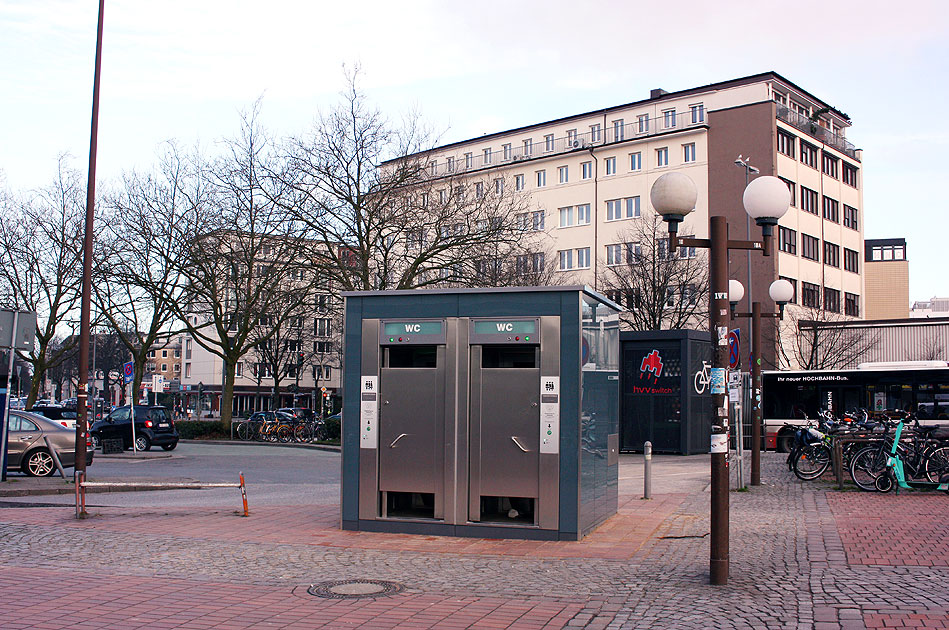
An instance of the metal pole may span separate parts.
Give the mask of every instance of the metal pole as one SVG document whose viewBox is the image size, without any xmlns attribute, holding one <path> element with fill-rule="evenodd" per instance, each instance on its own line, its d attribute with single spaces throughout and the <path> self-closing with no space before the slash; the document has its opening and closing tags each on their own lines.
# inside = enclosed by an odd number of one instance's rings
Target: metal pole
<svg viewBox="0 0 949 630">
<path fill-rule="evenodd" d="M 651 469 L 652 449 L 652 445 L 650 441 L 646 441 L 644 444 L 644 488 L 643 499 L 651 499 Z"/>
<path fill-rule="evenodd" d="M 91 280 L 93 249 L 93 225 L 95 209 L 95 178 L 97 147 L 97 137 L 104 11 L 104 0 L 99 0 L 91 127 L 83 258 L 81 309 L 79 351 L 79 378 L 77 396 L 77 404 L 78 418 L 76 428 L 75 461 L 76 482 L 84 476 L 86 468 L 86 455 L 87 413 L 90 328 Z"/>
<path fill-rule="evenodd" d="M 744 449 L 743 444 L 743 416 L 741 408 L 736 405 L 735 408 L 736 446 L 736 477 L 737 479 L 736 488 L 741 489 L 745 487 L 744 481 L 743 462 Z M 731 407 L 730 400 L 728 405 Z"/>
<path fill-rule="evenodd" d="M 761 445 L 762 429 L 762 416 L 760 402 L 761 361 L 760 357 L 761 327 L 761 303 L 756 301 L 752 303 L 752 320 L 751 324 L 752 348 L 752 364 L 751 368 L 752 386 L 751 398 L 752 412 L 752 443 L 751 466 L 751 486 L 761 486 L 760 473 Z"/>
<path fill-rule="evenodd" d="M 727 583 L 729 568 L 729 511 L 728 452 L 727 435 L 728 431 L 727 392 L 712 390 L 713 407 L 712 432 L 711 467 L 710 544 L 710 584 L 723 585 Z M 728 299 L 728 230 L 726 217 L 713 215 L 710 219 L 710 326 L 711 330 L 713 383 L 719 382 L 724 384 L 724 376 L 728 363 L 727 327 L 729 310 Z M 724 450 L 719 446 L 724 439 Z"/>
</svg>

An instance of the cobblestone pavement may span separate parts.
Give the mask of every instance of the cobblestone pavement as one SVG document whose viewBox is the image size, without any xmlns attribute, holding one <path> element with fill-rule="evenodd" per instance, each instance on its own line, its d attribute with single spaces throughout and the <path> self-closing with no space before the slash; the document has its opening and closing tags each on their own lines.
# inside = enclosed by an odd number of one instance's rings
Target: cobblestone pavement
<svg viewBox="0 0 949 630">
<path fill-rule="evenodd" d="M 940 494 L 884 495 L 834 492 L 828 482 L 800 483 L 784 469 L 782 455 L 766 455 L 762 486 L 745 493 L 731 493 L 731 574 L 727 587 L 708 586 L 708 490 L 660 497 L 654 503 L 626 497 L 620 514 L 582 543 L 478 541 L 474 544 L 437 537 L 410 537 L 337 531 L 334 507 L 260 509 L 247 520 L 225 511 L 140 511 L 133 515 L 116 508 L 94 510 L 98 515 L 82 522 L 72 521 L 70 508 L 0 508 L 0 625 L 4 628 L 542 628 L 810 628 L 949 627 L 949 566 L 916 562 L 922 555 L 947 554 L 945 528 L 949 497 Z M 389 579 L 405 586 L 400 594 L 370 599 L 322 599 L 306 593 L 309 586 L 324 580 Z M 871 563 L 860 551 L 884 546 L 903 550 Z M 856 526 L 864 516 L 878 518 L 877 526 L 866 531 Z M 942 538 L 942 544 L 917 544 L 926 531 Z"/>
</svg>

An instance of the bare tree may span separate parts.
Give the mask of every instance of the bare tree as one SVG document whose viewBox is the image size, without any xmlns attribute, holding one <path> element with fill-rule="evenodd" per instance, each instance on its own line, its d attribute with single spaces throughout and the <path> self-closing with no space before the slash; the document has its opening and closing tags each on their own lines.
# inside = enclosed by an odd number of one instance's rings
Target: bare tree
<svg viewBox="0 0 949 630">
<path fill-rule="evenodd" d="M 792 305 L 785 309 L 785 315 L 780 327 L 782 343 L 777 344 L 783 367 L 802 370 L 839 369 L 854 366 L 879 343 L 879 336 L 864 328 L 856 328 L 845 325 L 849 318 L 815 307 L 803 307 Z"/>
<path fill-rule="evenodd" d="M 622 321 L 630 329 L 640 331 L 694 327 L 704 327 L 707 319 L 708 267 L 704 252 L 691 248 L 680 248 L 678 252 L 669 253 L 666 227 L 659 216 L 650 213 L 633 221 L 629 229 L 620 235 L 618 243 L 608 246 L 606 265 L 599 278 L 599 283 L 606 295 L 628 309 L 621 314 Z"/>
<path fill-rule="evenodd" d="M 490 172 L 460 173 L 453 167 L 432 165 L 428 134 L 422 131 L 418 117 L 411 117 L 397 129 L 366 103 L 353 74 L 339 106 L 319 118 L 310 134 L 289 141 L 286 151 L 288 171 L 272 174 L 291 186 L 296 195 L 286 208 L 292 218 L 306 229 L 311 239 L 325 245 L 315 251 L 316 264 L 335 291 L 407 289 L 444 284 L 446 280 L 463 285 L 480 284 L 484 279 L 470 262 L 478 258 L 508 257 L 516 251 L 531 252 L 531 236 L 513 218 L 527 209 L 527 197 L 515 190 L 513 184 Z"/>
<path fill-rule="evenodd" d="M 53 343 L 58 337 L 59 331 L 78 310 L 80 295 L 82 238 L 85 203 L 85 182 L 78 172 L 70 169 L 66 157 L 60 157 L 56 179 L 47 187 L 37 192 L 27 201 L 4 198 L 0 226 L 0 299 L 4 307 L 37 312 L 36 344 L 30 353 L 17 353 L 20 358 L 31 364 L 33 376 L 27 402 L 28 407 L 35 402 L 47 371 L 59 365 L 72 349 L 77 340 L 66 337 L 65 343 Z"/>
</svg>

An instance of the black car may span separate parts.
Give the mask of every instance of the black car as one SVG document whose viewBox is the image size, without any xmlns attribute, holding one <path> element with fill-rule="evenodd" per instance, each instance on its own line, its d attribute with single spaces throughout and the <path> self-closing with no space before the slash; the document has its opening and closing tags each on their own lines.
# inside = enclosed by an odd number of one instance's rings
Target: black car
<svg viewBox="0 0 949 630">
<path fill-rule="evenodd" d="M 148 451 L 152 445 L 158 446 L 167 451 L 173 450 L 180 439 L 174 423 L 167 409 L 160 406 L 135 406 L 135 445 L 138 450 Z M 125 449 L 132 449 L 132 429 L 130 419 L 130 407 L 124 406 L 116 409 L 103 419 L 94 423 L 90 431 L 94 447 L 99 449 L 104 439 L 122 439 Z"/>
</svg>

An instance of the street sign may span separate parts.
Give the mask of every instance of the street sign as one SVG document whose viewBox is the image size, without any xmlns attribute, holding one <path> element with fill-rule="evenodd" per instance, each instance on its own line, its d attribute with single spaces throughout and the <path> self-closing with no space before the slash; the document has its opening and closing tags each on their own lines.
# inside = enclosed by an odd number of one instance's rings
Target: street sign
<svg viewBox="0 0 949 630">
<path fill-rule="evenodd" d="M 733 329 L 728 333 L 729 351 L 729 368 L 734 369 L 738 368 L 740 364 L 740 329 Z"/>
<path fill-rule="evenodd" d="M 134 362 L 131 361 L 123 364 L 123 373 L 124 383 L 127 384 L 132 382 L 134 378 Z"/>
<path fill-rule="evenodd" d="M 152 390 L 157 393 L 163 393 L 165 388 L 164 377 L 161 375 L 153 375 L 152 380 Z"/>
<path fill-rule="evenodd" d="M 320 391 L 325 393 L 327 390 L 325 386 L 322 386 L 320 389 Z"/>
</svg>

